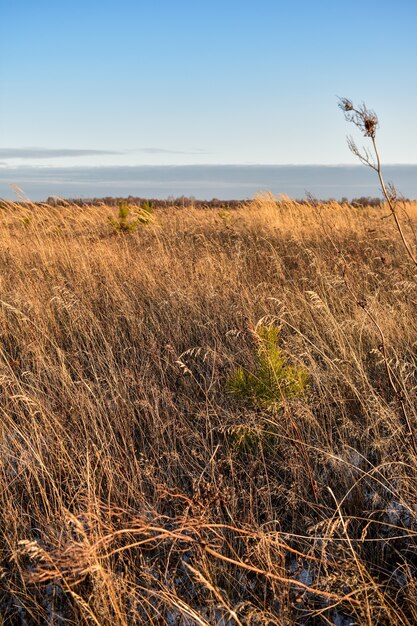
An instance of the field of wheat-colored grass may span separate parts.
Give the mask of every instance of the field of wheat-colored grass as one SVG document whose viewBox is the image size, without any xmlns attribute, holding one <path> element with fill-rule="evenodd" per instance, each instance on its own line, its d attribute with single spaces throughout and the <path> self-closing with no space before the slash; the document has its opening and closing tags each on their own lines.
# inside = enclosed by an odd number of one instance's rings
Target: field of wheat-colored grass
<svg viewBox="0 0 417 626">
<path fill-rule="evenodd" d="M 0 624 L 44 625 L 79 624 L 106 626 L 155 625 L 411 625 L 417 623 L 417 314 L 417 276 L 386 209 L 335 204 L 301 204 L 264 195 L 235 210 L 188 208 L 155 210 L 151 220 L 126 233 L 114 227 L 118 208 L 102 206 L 53 206 L 2 202 L 0 209 L 0 371 L 1 393 L 0 448 Z M 291 396 L 280 378 L 275 404 L 231 391 L 230 381 L 236 371 L 256 373 L 260 329 L 277 329 L 280 352 L 288 370 L 306 372 L 307 380 Z M 409 242 L 416 245 L 417 205 L 410 203 L 401 219 Z"/>
</svg>

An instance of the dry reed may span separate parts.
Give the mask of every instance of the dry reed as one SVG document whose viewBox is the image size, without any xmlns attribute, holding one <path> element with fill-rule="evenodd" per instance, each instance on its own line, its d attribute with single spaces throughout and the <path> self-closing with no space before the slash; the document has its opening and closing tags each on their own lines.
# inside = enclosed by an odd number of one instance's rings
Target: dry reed
<svg viewBox="0 0 417 626">
<path fill-rule="evenodd" d="M 155 211 L 155 221 L 127 234 L 115 232 L 107 218 L 116 208 L 36 205 L 3 202 L 0 209 L 1 321 L 0 352 L 1 395 L 0 450 L 1 492 L 1 543 L 0 624 L 86 624 L 127 626 L 134 624 L 323 624 L 410 625 L 417 622 L 416 536 L 416 407 L 417 277 L 383 208 L 355 208 L 346 204 L 304 205 L 260 195 L 248 206 L 230 210 L 183 208 Z M 281 326 L 281 345 L 290 362 L 308 369 L 310 385 L 305 396 L 287 401 L 279 412 L 264 410 L 227 393 L 227 379 L 237 366 L 252 367 L 254 328 L 259 321 Z M 417 204 L 408 204 L 405 231 L 411 243 L 417 219 Z"/>
</svg>

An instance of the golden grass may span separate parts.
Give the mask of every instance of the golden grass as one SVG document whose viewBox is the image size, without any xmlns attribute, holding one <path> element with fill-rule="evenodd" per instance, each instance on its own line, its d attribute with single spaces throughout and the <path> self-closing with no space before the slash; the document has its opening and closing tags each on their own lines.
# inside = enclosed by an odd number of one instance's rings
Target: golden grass
<svg viewBox="0 0 417 626">
<path fill-rule="evenodd" d="M 417 451 L 413 434 L 416 426 L 417 280 L 393 225 L 384 210 L 335 204 L 313 206 L 262 196 L 236 210 L 180 209 L 155 211 L 155 221 L 130 233 L 116 233 L 107 218 L 116 208 L 2 203 L 0 210 L 1 318 L 0 355 L 1 394 L 0 451 L 1 485 L 1 547 L 0 624 L 89 624 L 127 626 L 133 624 L 332 624 L 346 616 L 355 624 L 416 624 Z M 308 394 L 289 401 L 279 411 L 262 410 L 227 393 L 227 380 L 237 366 L 253 367 L 253 332 L 258 322 L 281 326 L 281 345 L 290 362 L 309 370 Z M 409 240 L 416 242 L 417 204 L 409 204 L 403 222 Z"/>
</svg>

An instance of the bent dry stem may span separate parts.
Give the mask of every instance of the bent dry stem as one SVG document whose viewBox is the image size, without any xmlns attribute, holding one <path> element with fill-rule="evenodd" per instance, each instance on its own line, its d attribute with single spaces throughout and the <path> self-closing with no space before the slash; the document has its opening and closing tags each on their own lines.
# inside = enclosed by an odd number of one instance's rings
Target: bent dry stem
<svg viewBox="0 0 417 626">
<path fill-rule="evenodd" d="M 382 192 L 393 217 L 404 247 L 408 256 L 415 266 L 417 266 L 417 257 L 415 253 L 406 238 L 398 216 L 397 207 L 398 201 L 397 192 L 393 184 L 386 185 L 382 173 L 381 161 L 378 148 L 376 142 L 376 135 L 379 122 L 377 115 L 363 104 L 357 109 L 350 100 L 346 98 L 340 98 L 339 107 L 344 111 L 346 120 L 353 123 L 363 134 L 366 137 L 371 139 L 374 157 L 366 148 L 359 149 L 352 137 L 348 137 L 348 146 L 352 153 L 365 165 L 376 171 L 381 187 Z"/>
</svg>

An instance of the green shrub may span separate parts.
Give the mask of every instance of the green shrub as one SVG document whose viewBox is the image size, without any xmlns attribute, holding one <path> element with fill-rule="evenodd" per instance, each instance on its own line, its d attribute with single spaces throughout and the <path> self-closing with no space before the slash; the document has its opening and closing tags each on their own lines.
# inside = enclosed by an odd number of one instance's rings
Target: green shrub
<svg viewBox="0 0 417 626">
<path fill-rule="evenodd" d="M 228 227 L 232 225 L 234 223 L 235 219 L 233 215 L 229 210 L 223 209 L 221 210 L 220 210 L 218 214 L 221 219 L 226 226 Z"/>
<path fill-rule="evenodd" d="M 153 204 L 146 200 L 143 205 L 133 207 L 125 201 L 120 201 L 117 220 L 110 216 L 109 218 L 108 218 L 115 230 L 123 232 L 133 232 L 141 224 L 149 224 L 152 220 L 152 215 L 154 208 Z"/>
<path fill-rule="evenodd" d="M 230 376 L 227 385 L 228 391 L 235 395 L 246 399 L 256 406 L 270 410 L 276 409 L 282 406 L 285 400 L 301 396 L 305 392 L 308 382 L 308 373 L 305 367 L 287 364 L 287 360 L 278 344 L 280 328 L 273 325 L 260 325 L 256 331 L 256 366 L 254 372 L 247 371 L 242 367 L 238 367 Z"/>
</svg>

